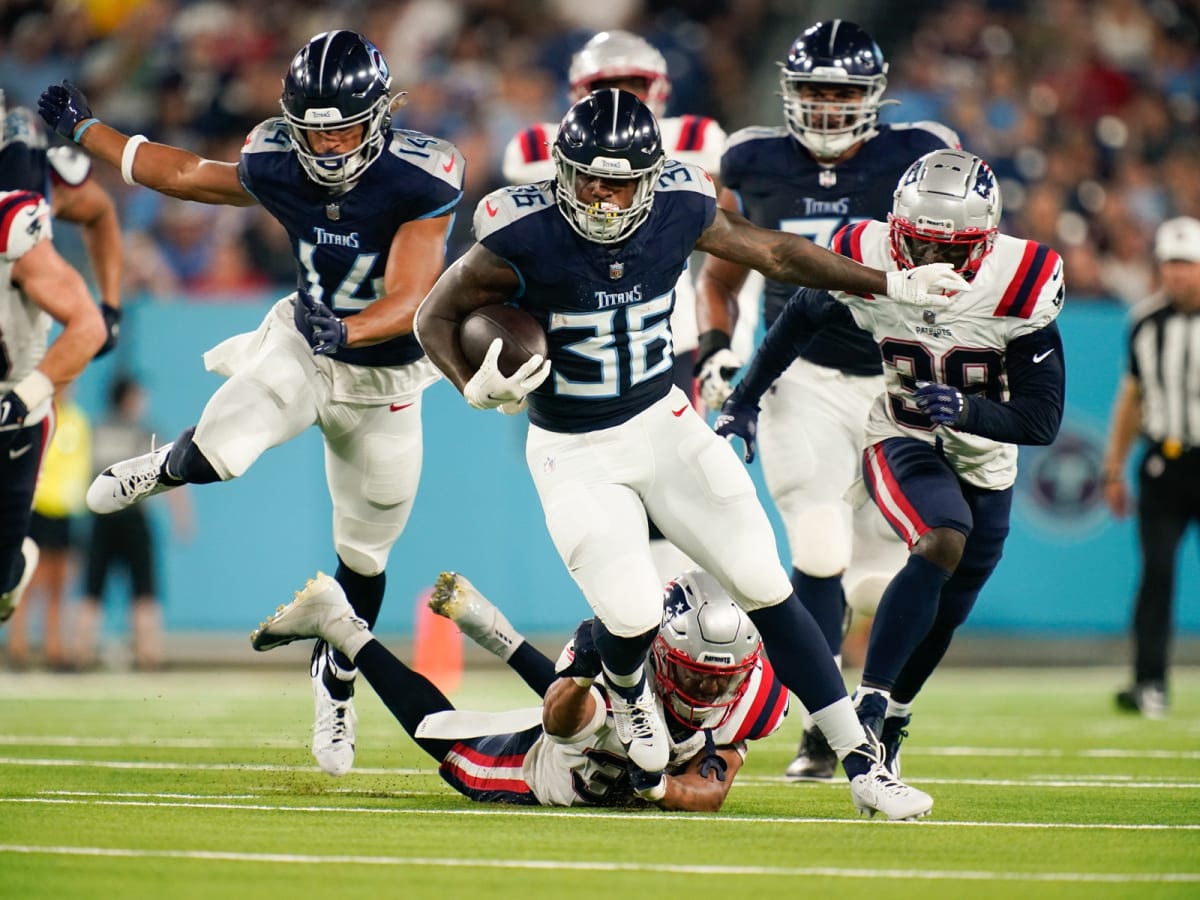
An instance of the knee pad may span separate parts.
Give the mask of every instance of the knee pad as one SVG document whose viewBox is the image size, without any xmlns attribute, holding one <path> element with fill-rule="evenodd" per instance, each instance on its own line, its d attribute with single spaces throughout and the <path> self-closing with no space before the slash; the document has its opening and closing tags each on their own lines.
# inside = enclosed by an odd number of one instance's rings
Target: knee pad
<svg viewBox="0 0 1200 900">
<path fill-rule="evenodd" d="M 391 525 L 386 526 L 343 515 L 334 515 L 334 544 L 337 555 L 350 569 L 362 576 L 372 577 L 381 574 L 385 569 L 389 553 L 402 528 L 398 529 Z"/>
<path fill-rule="evenodd" d="M 794 567 L 813 577 L 826 578 L 840 574 L 848 567 L 851 557 L 851 510 L 844 504 L 814 504 L 806 507 L 787 520 L 787 530 L 792 560 Z"/>
<path fill-rule="evenodd" d="M 890 574 L 882 574 L 872 573 L 863 575 L 853 579 L 847 577 L 844 581 L 844 587 L 847 605 L 853 610 L 855 614 L 870 618 L 874 616 L 883 593 L 887 587 L 894 573 Z"/>
</svg>

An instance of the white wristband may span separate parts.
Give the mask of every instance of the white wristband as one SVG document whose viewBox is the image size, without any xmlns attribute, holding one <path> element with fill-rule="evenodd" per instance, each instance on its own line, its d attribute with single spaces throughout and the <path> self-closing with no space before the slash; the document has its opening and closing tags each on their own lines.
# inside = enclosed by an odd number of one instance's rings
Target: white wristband
<svg viewBox="0 0 1200 900">
<path fill-rule="evenodd" d="M 53 381 L 40 370 L 35 369 L 24 378 L 11 389 L 25 405 L 27 411 L 31 411 L 54 395 Z"/>
<path fill-rule="evenodd" d="M 130 137 L 125 144 L 121 160 L 121 172 L 124 182 L 130 186 L 137 184 L 133 176 L 133 168 L 134 160 L 140 145 L 149 141 L 146 136 L 139 134 Z"/>
</svg>

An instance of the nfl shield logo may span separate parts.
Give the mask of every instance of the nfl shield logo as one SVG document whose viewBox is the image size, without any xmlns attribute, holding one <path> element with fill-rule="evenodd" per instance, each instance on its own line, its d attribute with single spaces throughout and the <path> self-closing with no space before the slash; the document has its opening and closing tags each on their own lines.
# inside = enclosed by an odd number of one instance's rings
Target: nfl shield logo
<svg viewBox="0 0 1200 900">
<path fill-rule="evenodd" d="M 340 218 L 340 204 L 336 202 L 329 202 L 326 207 L 326 214 L 328 219 L 332 221 L 338 221 Z"/>
<path fill-rule="evenodd" d="M 618 280 L 622 278 L 624 273 L 624 266 L 623 262 L 612 262 L 609 267 L 609 274 L 610 280 Z"/>
<path fill-rule="evenodd" d="M 837 177 L 833 169 L 823 168 L 820 172 L 818 178 L 818 182 L 821 187 L 828 189 L 836 185 Z"/>
<path fill-rule="evenodd" d="M 923 316 L 925 323 L 932 325 L 936 323 L 936 313 L 932 310 L 928 309 L 924 311 Z"/>
</svg>

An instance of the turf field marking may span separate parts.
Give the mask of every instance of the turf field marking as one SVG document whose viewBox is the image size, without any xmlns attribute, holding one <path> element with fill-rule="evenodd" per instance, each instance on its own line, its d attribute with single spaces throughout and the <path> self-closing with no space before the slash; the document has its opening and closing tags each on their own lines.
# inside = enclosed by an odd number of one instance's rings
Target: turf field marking
<svg viewBox="0 0 1200 900">
<path fill-rule="evenodd" d="M 623 821 L 663 821 L 664 813 L 642 813 L 623 810 L 597 811 L 580 809 L 572 810 L 545 808 L 402 809 L 373 807 L 301 806 L 255 803 L 173 802 L 154 802 L 147 800 L 112 800 L 38 796 L 0 798 L 0 803 L 29 804 L 202 809 L 241 811 L 359 814 L 368 813 L 390 815 L 503 817 L 518 816 L 535 816 L 549 818 L 619 819 Z M 1031 828 L 1069 830 L 1164 831 L 1200 831 L 1200 824 L 1055 823 L 1051 822 L 980 822 L 927 820 L 891 823 L 880 820 L 881 824 L 906 826 L 939 827 Z M 861 827 L 861 818 L 835 819 L 808 817 L 774 817 L 691 814 L 670 819 L 677 822 L 728 822 L 760 824 L 854 824 Z"/>
<path fill-rule="evenodd" d="M 145 858 L 313 865 L 350 864 L 402 867 L 462 867 L 519 870 L 547 870 L 667 873 L 728 876 L 817 876 L 865 879 L 917 879 L 929 881 L 981 881 L 1097 883 L 1200 883 L 1200 873 L 1100 873 L 1078 872 L 1045 873 L 1041 872 L 982 871 L 867 869 L 824 867 L 789 867 L 690 865 L 579 860 L 495 860 L 427 857 L 353 856 L 323 856 L 288 854 L 257 854 L 214 851 L 151 850 L 116 848 L 14 845 L 0 844 L 0 853 L 132 858 Z"/>
</svg>

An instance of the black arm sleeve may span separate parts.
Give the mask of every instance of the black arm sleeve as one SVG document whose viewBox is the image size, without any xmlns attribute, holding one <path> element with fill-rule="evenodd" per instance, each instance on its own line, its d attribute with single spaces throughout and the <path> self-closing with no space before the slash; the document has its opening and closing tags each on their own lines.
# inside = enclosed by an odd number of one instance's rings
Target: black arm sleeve
<svg viewBox="0 0 1200 900">
<path fill-rule="evenodd" d="M 804 350 L 822 326 L 836 321 L 853 320 L 848 308 L 834 299 L 828 292 L 809 288 L 801 288 L 790 299 L 767 333 L 730 398 L 734 401 L 757 406 L 762 396 L 782 373 Z"/>
<path fill-rule="evenodd" d="M 1042 329 L 1015 339 L 1007 346 L 1006 367 L 1009 381 L 1010 399 L 1006 402 L 998 402 L 974 395 L 968 396 L 968 415 L 960 430 L 1006 443 L 1033 445 L 1049 445 L 1056 437 L 1063 415 L 1065 387 L 1065 367 L 1061 337 L 1056 323 L 1052 322 Z"/>
</svg>

